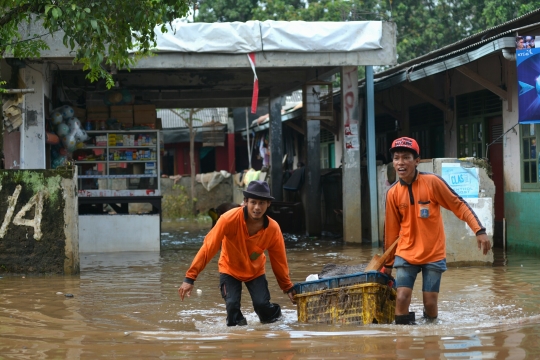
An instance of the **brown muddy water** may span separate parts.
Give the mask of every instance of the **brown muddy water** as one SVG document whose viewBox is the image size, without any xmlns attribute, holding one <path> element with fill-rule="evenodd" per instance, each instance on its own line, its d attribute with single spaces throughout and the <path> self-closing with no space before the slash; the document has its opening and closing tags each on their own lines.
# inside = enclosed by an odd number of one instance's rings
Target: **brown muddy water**
<svg viewBox="0 0 540 360">
<path fill-rule="evenodd" d="M 280 291 L 269 266 L 267 274 L 273 301 L 282 304 L 283 319 L 273 324 L 260 324 L 251 306 L 248 293 L 244 290 L 243 309 L 249 326 L 228 329 L 225 324 L 225 307 L 218 290 L 217 256 L 201 275 L 191 297 L 182 303 L 177 294 L 177 289 L 208 228 L 208 222 L 196 227 L 182 222 L 162 226 L 162 253 L 81 254 L 81 274 L 77 276 L 3 276 L 0 280 L 0 359 L 329 359 L 540 359 L 540 263 L 538 257 L 497 252 L 497 267 L 450 268 L 443 276 L 438 323 L 413 326 L 380 325 L 352 326 L 319 325 L 298 323 L 296 309 Z M 318 273 L 325 263 L 352 265 L 367 262 L 380 249 L 344 244 L 338 239 L 314 239 L 286 236 L 288 256 L 293 283 L 303 281 L 310 273 Z M 421 276 L 413 295 L 412 310 L 421 315 Z M 74 294 L 72 298 L 64 297 L 66 293 Z M 472 243 L 470 251 L 478 251 Z"/>
</svg>

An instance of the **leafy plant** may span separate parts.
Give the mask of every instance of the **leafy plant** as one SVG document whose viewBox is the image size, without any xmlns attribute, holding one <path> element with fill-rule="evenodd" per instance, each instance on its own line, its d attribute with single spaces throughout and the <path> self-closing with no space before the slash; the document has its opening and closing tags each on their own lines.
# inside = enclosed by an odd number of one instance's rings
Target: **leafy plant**
<svg viewBox="0 0 540 360">
<path fill-rule="evenodd" d="M 162 203 L 162 214 L 164 218 L 173 220 L 180 218 L 190 218 L 193 216 L 192 205 L 191 197 L 189 196 L 185 187 L 176 183 L 173 187 L 173 194 L 167 194 L 163 196 Z"/>
<path fill-rule="evenodd" d="M 61 37 L 65 46 L 70 48 L 75 54 L 75 62 L 83 64 L 84 69 L 88 71 L 87 78 L 92 81 L 104 78 L 108 87 L 112 87 L 114 83 L 110 72 L 113 67 L 120 69 L 132 67 L 139 57 L 151 54 L 156 38 L 154 31 L 157 25 L 162 32 L 167 32 L 167 25 L 175 19 L 183 17 L 190 11 L 191 0 L 140 0 L 136 2 L 125 0 L 81 1 L 77 0 L 56 1 L 44 0 L 0 0 L 0 59 L 7 53 L 17 58 L 39 57 L 41 51 L 49 48 L 43 38 L 49 35 Z M 25 29 L 33 28 L 28 25 L 41 24 L 43 33 L 30 33 Z M 137 51 L 135 56 L 131 55 L 131 51 Z"/>
</svg>

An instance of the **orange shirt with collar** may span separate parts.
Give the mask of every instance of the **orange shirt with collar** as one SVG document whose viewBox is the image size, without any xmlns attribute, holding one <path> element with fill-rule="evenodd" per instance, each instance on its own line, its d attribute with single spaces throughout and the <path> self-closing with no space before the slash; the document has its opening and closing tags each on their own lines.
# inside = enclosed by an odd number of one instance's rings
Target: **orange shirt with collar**
<svg viewBox="0 0 540 360">
<path fill-rule="evenodd" d="M 277 222 L 265 215 L 264 228 L 250 237 L 247 230 L 245 207 L 238 207 L 223 214 L 205 238 L 202 246 L 198 252 L 186 274 L 186 278 L 194 281 L 200 273 L 221 248 L 221 253 L 218 263 L 218 269 L 220 273 L 227 274 L 242 282 L 250 281 L 264 274 L 265 270 L 266 257 L 263 251 L 267 250 L 272 268 L 280 287 L 284 291 L 290 290 L 293 286 L 289 276 L 289 270 L 287 261 L 283 236 Z"/>
<path fill-rule="evenodd" d="M 460 219 L 466 222 L 476 235 L 485 233 L 485 228 L 469 205 L 439 176 L 434 173 L 418 172 L 410 185 L 399 179 L 392 186 L 388 191 L 386 197 L 385 248 L 389 247 L 396 239 L 400 237 L 395 254 L 401 257 L 411 264 L 418 265 L 439 261 L 446 257 L 445 233 L 441 213 L 441 206 L 451 211 Z M 427 207 L 430 215 L 426 218 L 420 216 L 420 210 Z M 390 257 L 386 264 L 387 267 L 392 267 L 395 257 Z"/>
</svg>

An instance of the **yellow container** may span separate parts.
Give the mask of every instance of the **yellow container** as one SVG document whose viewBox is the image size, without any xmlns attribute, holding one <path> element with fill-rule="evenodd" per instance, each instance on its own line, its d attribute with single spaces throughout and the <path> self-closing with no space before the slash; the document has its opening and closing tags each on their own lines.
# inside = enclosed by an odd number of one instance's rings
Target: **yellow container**
<svg viewBox="0 0 540 360">
<path fill-rule="evenodd" d="M 396 290 L 387 286 L 375 283 L 364 283 L 349 286 L 298 294 L 295 297 L 297 304 L 298 321 L 304 323 L 349 324 L 389 324 L 394 321 L 396 300 Z"/>
</svg>

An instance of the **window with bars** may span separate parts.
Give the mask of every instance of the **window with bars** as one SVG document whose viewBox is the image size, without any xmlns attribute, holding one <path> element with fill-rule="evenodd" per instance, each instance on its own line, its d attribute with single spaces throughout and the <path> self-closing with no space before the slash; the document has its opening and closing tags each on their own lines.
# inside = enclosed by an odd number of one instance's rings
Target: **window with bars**
<svg viewBox="0 0 540 360">
<path fill-rule="evenodd" d="M 467 123 L 463 123 L 458 126 L 458 158 L 467 157 L 473 157 L 482 158 L 485 154 L 485 142 L 484 125 L 482 120 L 478 120 L 476 121 L 471 121 Z"/>
<path fill-rule="evenodd" d="M 335 136 L 329 131 L 325 129 L 321 129 L 320 134 L 320 165 L 322 169 L 333 168 L 335 167 Z"/>
<path fill-rule="evenodd" d="M 486 156 L 486 135 L 485 131 L 486 127 L 485 119 L 491 116 L 502 114 L 502 102 L 498 96 L 486 90 L 470 93 L 458 96 L 456 106 L 456 113 L 458 125 L 457 127 L 458 155 L 459 158 L 466 157 L 472 157 L 481 158 Z"/>
<path fill-rule="evenodd" d="M 424 103 L 411 107 L 409 111 L 410 127 L 411 136 L 418 142 L 420 149 L 420 156 L 425 159 L 444 156 L 444 115 L 443 111 L 433 105 L 428 103 Z M 441 147 L 441 142 L 443 143 Z"/>
<path fill-rule="evenodd" d="M 538 180 L 539 174 L 538 167 L 540 159 L 537 154 L 536 145 L 539 140 L 540 140 L 538 134 L 540 130 L 540 125 L 532 124 L 528 124 L 524 125 L 520 125 L 521 141 L 521 155 L 522 189 L 540 189 L 540 185 Z"/>
</svg>

